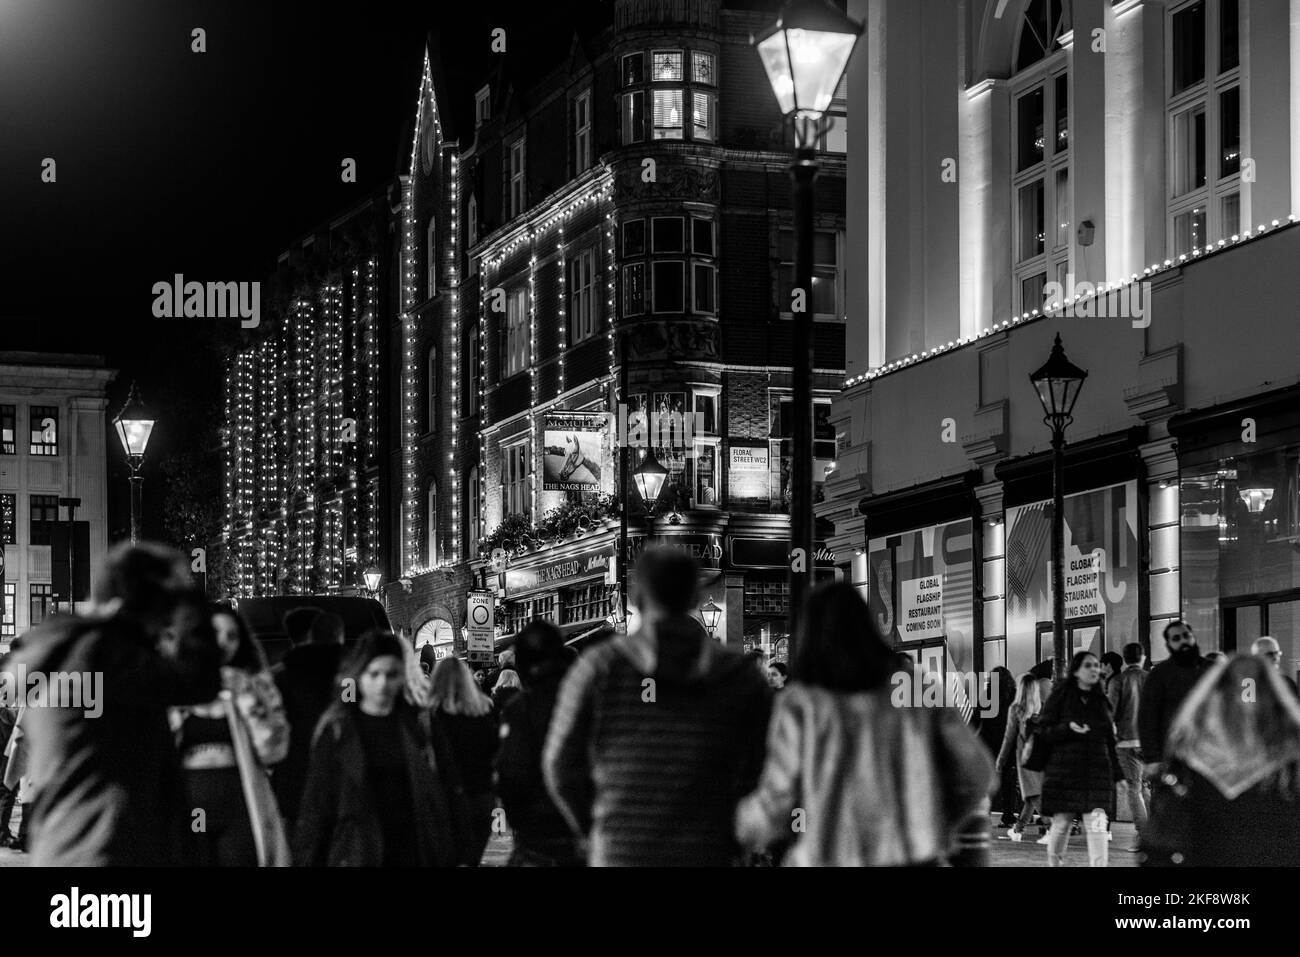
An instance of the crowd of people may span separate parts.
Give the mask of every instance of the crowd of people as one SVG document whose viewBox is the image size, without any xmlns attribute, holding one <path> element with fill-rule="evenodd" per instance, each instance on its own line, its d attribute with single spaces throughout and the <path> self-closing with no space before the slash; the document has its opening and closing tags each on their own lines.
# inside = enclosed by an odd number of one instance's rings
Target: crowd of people
<svg viewBox="0 0 1300 957">
<path fill-rule="evenodd" d="M 999 668 L 987 713 L 970 722 L 955 707 L 899 706 L 892 693 L 898 674 L 914 667 L 876 632 L 859 591 L 844 582 L 820 586 L 808 598 L 789 665 L 731 649 L 710 638 L 697 616 L 699 568 L 678 550 L 649 549 L 637 563 L 639 629 L 606 638 L 578 656 L 551 623 L 535 619 L 516 636 L 509 663 L 490 674 L 381 630 L 347 643 L 341 618 L 312 608 L 295 609 L 283 622 L 293 646 L 273 668 L 233 607 L 208 602 L 194 590 L 183 556 L 147 543 L 114 549 L 96 586 L 93 612 L 51 619 L 18 640 L 6 668 L 34 673 L 102 673 L 105 699 L 99 713 L 24 700 L 0 709 L 0 842 L 28 850 L 35 865 L 187 864 L 197 866 L 476 866 L 495 832 L 512 834 L 512 866 L 794 865 L 931 866 L 987 863 L 993 818 L 1017 841 L 1036 820 L 1050 865 L 1063 864 L 1072 830 L 1081 829 L 1094 867 L 1107 864 L 1118 784 L 1122 782 L 1147 864 L 1300 864 L 1293 836 L 1300 819 L 1300 704 L 1279 665 L 1277 642 L 1260 638 L 1251 655 L 1208 661 L 1181 620 L 1164 629 L 1169 658 L 1149 669 L 1140 643 L 1100 657 L 1081 650 L 1055 685 L 1049 661 L 1018 677 Z M 9 829 L 15 802 L 22 807 L 19 832 Z"/>
</svg>

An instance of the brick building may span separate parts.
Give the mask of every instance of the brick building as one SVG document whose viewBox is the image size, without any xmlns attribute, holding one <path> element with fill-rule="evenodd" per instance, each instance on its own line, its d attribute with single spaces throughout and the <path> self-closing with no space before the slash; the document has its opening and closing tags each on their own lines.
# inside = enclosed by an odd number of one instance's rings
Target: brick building
<svg viewBox="0 0 1300 957">
<path fill-rule="evenodd" d="M 548 617 L 575 636 L 600 624 L 619 608 L 620 503 L 628 497 L 631 560 L 648 541 L 661 540 L 692 551 L 705 567 L 704 593 L 724 609 L 717 637 L 774 649 L 786 633 L 787 447 L 781 404 L 789 395 L 791 236 L 790 139 L 749 38 L 775 16 L 710 0 L 619 0 L 542 66 L 507 52 L 481 80 L 442 77 L 433 43 L 423 70 L 409 168 L 401 175 L 400 306 L 391 323 L 393 442 L 384 472 L 393 493 L 386 511 L 385 596 L 394 624 L 449 650 L 459 643 L 468 586 L 494 589 L 503 638 L 532 616 Z M 818 194 L 815 339 L 820 477 L 835 455 L 828 411 L 844 371 L 844 118 L 826 136 Z M 652 507 L 618 487 L 618 440 L 607 427 L 621 409 L 634 434 L 661 412 L 660 431 L 633 452 L 635 468 L 651 453 L 669 474 Z"/>
</svg>

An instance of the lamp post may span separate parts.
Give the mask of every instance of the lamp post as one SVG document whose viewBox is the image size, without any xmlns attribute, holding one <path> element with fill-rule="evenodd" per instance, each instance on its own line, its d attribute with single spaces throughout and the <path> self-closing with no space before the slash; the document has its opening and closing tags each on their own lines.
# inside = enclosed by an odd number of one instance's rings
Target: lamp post
<svg viewBox="0 0 1300 957">
<path fill-rule="evenodd" d="M 1053 467 L 1053 512 L 1051 534 L 1052 558 L 1053 638 L 1054 678 L 1060 680 L 1066 677 L 1066 650 L 1064 624 L 1064 465 L 1065 429 L 1072 421 L 1072 412 L 1088 373 L 1067 360 L 1058 332 L 1048 361 L 1030 376 L 1045 413 L 1044 422 L 1052 429 Z"/>
<path fill-rule="evenodd" d="M 130 542 L 134 544 L 138 543 L 141 514 L 142 490 L 142 462 L 156 419 L 140 400 L 135 383 L 133 382 L 126 404 L 113 420 L 113 424 L 122 445 L 131 469 L 130 482 Z"/>
<path fill-rule="evenodd" d="M 790 0 L 781 9 L 776 23 L 752 42 L 756 47 L 783 115 L 792 120 L 796 139 L 795 159 L 789 168 L 794 184 L 794 219 L 795 295 L 802 293 L 802 302 L 792 302 L 792 426 L 789 573 L 791 650 L 804 596 L 809 589 L 814 561 L 812 341 L 812 267 L 815 203 L 814 182 L 819 169 L 815 156 L 815 146 L 822 122 L 863 27 L 840 12 L 827 0 Z"/>
<path fill-rule="evenodd" d="M 382 578 L 382 573 L 378 567 L 371 565 L 365 569 L 362 575 L 366 589 L 372 598 L 377 597 Z"/>
</svg>

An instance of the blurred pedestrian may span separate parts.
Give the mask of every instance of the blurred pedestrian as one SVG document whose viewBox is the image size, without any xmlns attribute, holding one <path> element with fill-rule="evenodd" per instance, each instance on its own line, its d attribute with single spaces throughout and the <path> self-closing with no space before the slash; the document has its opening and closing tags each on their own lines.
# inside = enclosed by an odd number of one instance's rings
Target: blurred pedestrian
<svg viewBox="0 0 1300 957">
<path fill-rule="evenodd" d="M 421 673 L 427 678 L 431 678 L 433 669 L 436 665 L 438 658 L 433 645 L 429 644 L 425 644 L 419 649 L 418 660 Z"/>
<path fill-rule="evenodd" d="M 1005 739 L 1010 709 L 1016 695 L 1015 679 L 1009 670 L 1002 666 L 993 668 L 986 680 L 984 692 L 984 701 L 988 702 L 992 710 L 991 715 L 979 712 L 978 735 L 988 751 L 991 759 L 997 759 Z M 1000 826 L 1010 828 L 1016 823 L 1019 809 L 1017 805 L 1017 779 L 1015 763 L 1009 762 L 999 768 L 994 781 L 994 791 L 990 798 L 993 813 L 1000 813 Z"/>
<path fill-rule="evenodd" d="M 0 656 L 0 849 L 10 848 L 15 842 L 10 826 L 17 799 L 17 788 L 8 788 L 5 783 L 8 760 L 7 752 L 18 715 L 18 702 L 16 680 L 7 667 L 8 655 Z"/>
<path fill-rule="evenodd" d="M 1036 735 L 1050 748 L 1044 773 L 1042 796 L 1043 813 L 1052 818 L 1047 851 L 1049 866 L 1062 866 L 1070 837 L 1069 828 L 1075 816 L 1083 817 L 1090 867 L 1108 866 L 1108 824 L 1114 813 L 1115 785 L 1122 777 L 1116 753 L 1115 731 L 1109 702 L 1101 688 L 1100 660 L 1092 652 L 1080 651 L 1072 657 L 1067 678 L 1055 689 L 1041 711 Z"/>
<path fill-rule="evenodd" d="M 516 639 L 516 662 L 523 685 L 522 692 L 511 699 L 501 713 L 500 746 L 495 760 L 496 789 L 514 837 L 510 866 L 578 866 L 583 863 L 571 830 L 546 789 L 541 766 L 543 749 L 562 678 L 577 656 L 553 624 L 539 619 L 527 624 Z"/>
<path fill-rule="evenodd" d="M 1108 651 L 1100 655 L 1102 684 L 1102 690 L 1111 699 L 1110 689 L 1112 682 L 1124 668 L 1124 660 L 1118 652 Z"/>
<path fill-rule="evenodd" d="M 1152 667 L 1145 682 L 1138 716 L 1140 747 L 1144 763 L 1144 773 L 1149 777 L 1156 772 L 1164 756 L 1165 739 L 1181 704 L 1210 664 L 1200 654 L 1192 628 L 1181 620 L 1175 620 L 1164 626 L 1163 635 L 1170 657 Z"/>
<path fill-rule="evenodd" d="M 312 630 L 312 624 L 321 613 L 320 609 L 309 606 L 300 606 L 292 609 L 283 615 L 282 620 L 283 631 L 293 647 L 304 644 L 311 640 Z"/>
<path fill-rule="evenodd" d="M 288 752 L 290 731 L 283 705 L 262 650 L 236 611 L 228 604 L 212 604 L 208 611 L 222 659 L 222 693 L 211 703 L 172 709 L 171 720 L 180 754 L 189 808 L 203 810 L 203 828 L 188 830 L 187 845 L 189 862 L 198 866 L 287 866 L 290 862 L 286 835 L 266 769 L 282 761 Z"/>
<path fill-rule="evenodd" d="M 500 715 L 511 699 L 523 688 L 518 673 L 512 668 L 505 668 L 498 675 L 491 696 L 496 713 Z"/>
<path fill-rule="evenodd" d="M 1008 711 L 1008 718 L 996 764 L 999 774 L 1009 766 L 1017 775 L 1023 803 L 1020 813 L 1007 835 L 1011 841 L 1021 842 L 1025 827 L 1040 814 L 1043 773 L 1023 767 L 1026 745 L 1035 733 L 1042 703 L 1039 691 L 1039 681 L 1030 673 L 1024 673 L 1017 681 L 1014 699 Z M 1046 843 L 1046 832 L 1042 831 L 1041 843 Z"/>
<path fill-rule="evenodd" d="M 649 548 L 637 563 L 640 621 L 635 633 L 615 636 L 584 653 L 564 678 L 544 750 L 543 767 L 549 790 L 576 834 L 589 843 L 588 863 L 594 866 L 729 865 L 739 860 L 732 822 L 737 801 L 755 785 L 761 765 L 772 691 L 751 659 L 711 638 L 693 613 L 698 605 L 698 565 L 680 550 Z"/>
<path fill-rule="evenodd" d="M 1045 659 L 1031 669 L 1030 673 L 1038 682 L 1040 700 L 1045 703 L 1050 697 L 1055 684 L 1054 675 L 1054 659 Z"/>
<path fill-rule="evenodd" d="M 32 743 L 31 773 L 38 795 L 31 822 L 32 864 L 42 866 L 166 865 L 180 863 L 189 810 L 167 716 L 169 707 L 211 701 L 221 689 L 219 653 L 201 596 L 192 587 L 187 558 L 165 546 L 145 543 L 114 547 L 95 583 L 93 611 L 85 617 L 61 616 L 33 629 L 15 660 L 31 673 L 75 673 L 103 684 L 99 712 L 73 707 L 27 708 L 22 727 Z M 169 626 L 177 632 L 175 656 L 165 657 L 158 650 L 160 633 Z"/>
<path fill-rule="evenodd" d="M 993 777 L 992 761 L 955 709 L 895 702 L 895 655 L 876 631 L 858 590 L 844 582 L 817 587 L 807 600 L 801 621 L 791 684 L 777 697 L 768 736 L 766 760 L 757 790 L 741 801 L 734 817 L 738 841 L 757 849 L 795 833 L 784 864 L 811 866 L 938 865 L 956 849 L 956 831 L 983 803 Z"/>
<path fill-rule="evenodd" d="M 441 660 L 434 669 L 430 697 L 432 728 L 440 765 L 453 795 L 459 844 L 465 855 L 462 864 L 478 866 L 490 838 L 496 801 L 493 789 L 493 764 L 498 744 L 498 720 L 490 698 L 477 687 L 465 662 L 458 658 L 448 657 Z"/>
<path fill-rule="evenodd" d="M 1300 867 L 1300 844 L 1293 837 L 1300 832 L 1300 706 L 1272 665 L 1255 656 L 1236 655 L 1209 668 L 1184 702 L 1168 735 L 1163 763 L 1153 787 L 1153 805 L 1148 831 L 1143 834 L 1141 861 L 1147 865 Z"/>
<path fill-rule="evenodd" d="M 1282 680 L 1294 695 L 1297 691 L 1296 681 L 1282 668 L 1283 657 L 1280 645 L 1277 640 L 1269 636 L 1263 636 L 1253 641 L 1250 654 L 1263 660 L 1277 671 Z"/>
<path fill-rule="evenodd" d="M 337 699 L 337 677 L 343 658 L 344 622 L 338 615 L 311 609 L 297 609 L 286 616 L 286 623 L 298 612 L 310 612 L 308 625 L 305 639 L 289 650 L 273 673 L 289 727 L 289 746 L 286 756 L 277 766 L 272 778 L 273 789 L 287 829 L 292 834 L 306 780 L 314 732 L 323 715 Z"/>
<path fill-rule="evenodd" d="M 303 791 L 293 845 L 295 863 L 301 866 L 450 866 L 459 860 L 446 793 L 422 713 L 406 697 L 407 663 L 403 641 L 389 632 L 370 631 L 355 644 L 341 667 L 337 696 L 320 721 L 313 740 L 306 785 Z"/>
<path fill-rule="evenodd" d="M 1138 717 L 1148 673 L 1144 668 L 1145 654 L 1142 645 L 1136 641 L 1124 646 L 1123 655 L 1124 666 L 1111 681 L 1108 690 L 1108 698 L 1111 704 L 1116 730 L 1118 760 L 1126 786 L 1127 800 L 1139 838 L 1147 820 L 1148 813 Z"/>
<path fill-rule="evenodd" d="M 788 679 L 788 667 L 784 662 L 774 661 L 767 665 L 766 671 L 768 682 L 774 691 L 778 691 L 784 688 Z"/>
</svg>

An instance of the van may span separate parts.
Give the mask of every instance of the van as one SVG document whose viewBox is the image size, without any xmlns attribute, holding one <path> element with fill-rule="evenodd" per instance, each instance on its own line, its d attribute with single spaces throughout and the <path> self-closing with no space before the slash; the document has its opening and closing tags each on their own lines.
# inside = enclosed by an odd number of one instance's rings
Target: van
<svg viewBox="0 0 1300 957">
<path fill-rule="evenodd" d="M 283 617 L 295 608 L 308 607 L 338 615 L 344 622 L 345 645 L 354 642 L 369 630 L 390 631 L 391 626 L 383 605 L 374 598 L 355 596 L 294 596 L 290 595 L 236 599 L 232 602 L 273 665 L 279 662 L 292 645 L 283 628 Z"/>
</svg>

